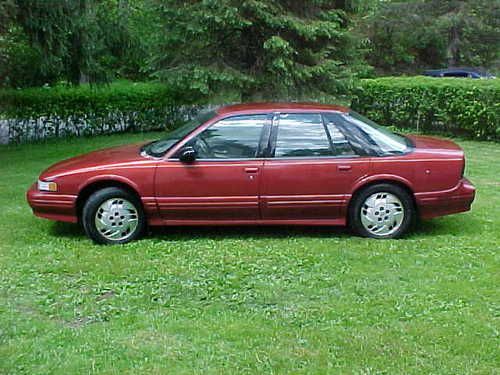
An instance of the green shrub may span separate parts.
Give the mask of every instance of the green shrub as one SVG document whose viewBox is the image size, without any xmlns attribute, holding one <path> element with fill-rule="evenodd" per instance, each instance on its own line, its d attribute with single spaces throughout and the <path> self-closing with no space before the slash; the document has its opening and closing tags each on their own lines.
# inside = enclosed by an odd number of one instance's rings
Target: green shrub
<svg viewBox="0 0 500 375">
<path fill-rule="evenodd" d="M 198 110 L 198 106 L 179 105 L 180 101 L 186 104 L 186 100 L 174 96 L 165 85 L 157 83 L 142 83 L 119 82 L 109 85 L 92 87 L 87 85 L 79 87 L 58 86 L 49 88 L 36 88 L 19 90 L 11 89 L 0 90 L 0 119 L 7 123 L 9 142 L 21 142 L 37 140 L 54 136 L 83 135 L 101 134 L 122 131 L 139 131 L 156 130 L 173 128 Z"/>
<path fill-rule="evenodd" d="M 470 136 L 481 139 L 500 139 L 500 80 L 485 80 L 446 78 L 414 77 L 388 77 L 384 78 L 362 80 L 360 86 L 355 92 L 352 104 L 353 109 L 382 124 L 409 129 L 419 132 L 437 131 Z"/>
<path fill-rule="evenodd" d="M 17 143 L 55 137 L 74 135 L 90 135 L 126 131 L 139 131 L 171 129 L 197 112 L 201 106 L 191 104 L 186 98 L 177 96 L 164 85 L 157 83 L 116 82 L 110 85 L 94 87 L 87 86 L 75 87 L 63 86 L 17 90 L 11 89 L 0 90 L 0 138 L 5 137 L 6 129 L 8 141 Z M 396 78 L 385 78 L 362 80 L 353 95 L 352 108 L 382 124 L 422 132 L 440 131 L 470 136 L 482 139 L 500 139 L 500 80 L 481 80 L 416 77 Z"/>
</svg>

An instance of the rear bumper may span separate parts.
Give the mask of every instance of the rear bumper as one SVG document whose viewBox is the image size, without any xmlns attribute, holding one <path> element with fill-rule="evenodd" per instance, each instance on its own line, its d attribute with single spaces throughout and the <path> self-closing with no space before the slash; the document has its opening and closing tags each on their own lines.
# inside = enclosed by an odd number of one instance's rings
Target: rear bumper
<svg viewBox="0 0 500 375">
<path fill-rule="evenodd" d="M 26 194 L 27 200 L 35 215 L 43 218 L 60 221 L 75 223 L 78 221 L 76 213 L 76 203 L 77 195 L 66 195 L 49 192 L 44 192 L 38 191 L 35 184 L 33 184 Z"/>
<path fill-rule="evenodd" d="M 462 178 L 454 188 L 448 190 L 435 192 L 417 193 L 415 195 L 421 218 L 425 219 L 457 213 L 468 211 L 470 210 L 472 202 L 474 201 L 476 189 L 468 179 Z"/>
</svg>

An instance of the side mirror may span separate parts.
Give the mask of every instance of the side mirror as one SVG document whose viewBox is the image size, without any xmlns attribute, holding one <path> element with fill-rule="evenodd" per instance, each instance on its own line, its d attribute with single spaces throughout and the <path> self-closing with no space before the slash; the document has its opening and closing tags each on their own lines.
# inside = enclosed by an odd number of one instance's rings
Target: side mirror
<svg viewBox="0 0 500 375">
<path fill-rule="evenodd" d="M 196 151 L 193 147 L 189 146 L 185 146 L 180 150 L 179 159 L 181 162 L 186 163 L 191 163 L 195 161 L 196 157 Z"/>
</svg>

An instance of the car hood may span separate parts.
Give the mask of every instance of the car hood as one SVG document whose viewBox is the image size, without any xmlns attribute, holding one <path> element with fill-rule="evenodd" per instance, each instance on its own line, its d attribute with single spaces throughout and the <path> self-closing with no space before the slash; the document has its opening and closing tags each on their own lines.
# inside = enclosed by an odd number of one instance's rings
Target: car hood
<svg viewBox="0 0 500 375">
<path fill-rule="evenodd" d="M 72 174 L 85 171 L 121 165 L 131 163 L 135 163 L 146 160 L 144 156 L 141 156 L 140 148 L 144 143 L 133 144 L 109 148 L 91 152 L 58 162 L 47 169 L 40 175 L 40 179 L 49 180 L 63 175 Z"/>
<path fill-rule="evenodd" d="M 455 156 L 464 154 L 463 153 L 462 149 L 455 143 L 449 140 L 429 136 L 413 135 L 409 135 L 408 137 L 413 143 L 415 148 L 419 151 L 427 151 L 435 153 L 440 152 L 444 154 L 450 154 Z"/>
</svg>

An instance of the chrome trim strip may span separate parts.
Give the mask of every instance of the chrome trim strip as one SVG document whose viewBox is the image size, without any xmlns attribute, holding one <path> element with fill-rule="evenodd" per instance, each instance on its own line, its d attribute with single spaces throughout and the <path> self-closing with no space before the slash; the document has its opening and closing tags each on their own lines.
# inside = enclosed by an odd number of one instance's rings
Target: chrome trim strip
<svg viewBox="0 0 500 375">
<path fill-rule="evenodd" d="M 158 204 L 160 208 L 185 208 L 210 207 L 225 207 L 229 206 L 234 207 L 243 206 L 247 207 L 248 206 L 253 206 L 257 207 L 259 202 L 186 202 L 184 203 L 160 203 Z"/>
<path fill-rule="evenodd" d="M 299 200 L 295 201 L 269 201 L 265 203 L 269 206 L 276 206 L 285 205 L 283 206 L 292 205 L 312 205 L 319 204 L 340 205 L 346 202 L 344 201 L 346 200 Z"/>
</svg>

